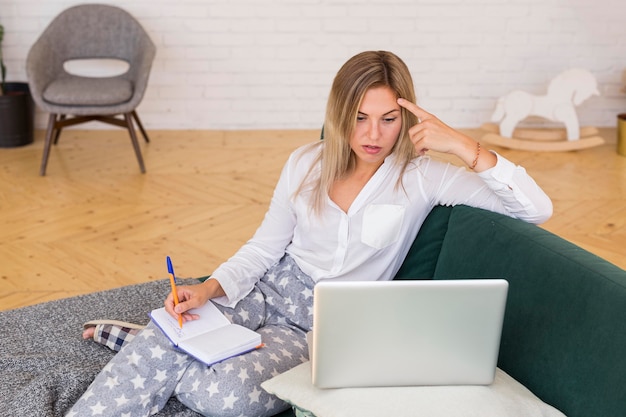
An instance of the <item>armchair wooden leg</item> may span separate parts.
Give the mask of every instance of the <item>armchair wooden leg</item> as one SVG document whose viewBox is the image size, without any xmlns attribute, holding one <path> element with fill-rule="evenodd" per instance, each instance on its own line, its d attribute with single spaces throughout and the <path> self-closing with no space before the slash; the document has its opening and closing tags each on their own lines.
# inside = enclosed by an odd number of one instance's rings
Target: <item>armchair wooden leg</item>
<svg viewBox="0 0 626 417">
<path fill-rule="evenodd" d="M 143 159 L 141 153 L 134 127 L 132 119 L 132 113 L 125 113 L 124 116 L 126 123 L 136 155 L 140 168 L 142 174 L 146 172 Z"/>
<path fill-rule="evenodd" d="M 133 110 L 131 113 L 141 132 L 145 140 L 145 142 L 149 143 L 150 142 L 147 134 L 139 118 L 137 113 Z"/>
<path fill-rule="evenodd" d="M 56 144 L 57 146 L 60 135 L 62 129 L 61 127 L 57 127 L 55 133 L 53 143 L 55 146 Z M 58 121 L 61 122 L 66 119 L 67 115 L 64 114 L 60 114 L 58 118 Z M 55 128 L 56 126 L 56 121 L 55 123 Z"/>
<path fill-rule="evenodd" d="M 45 176 L 50 149 L 53 138 L 52 138 L 55 127 L 57 115 L 52 112 L 49 117 L 48 127 L 47 128 L 42 159 L 40 170 L 40 176 Z"/>
</svg>

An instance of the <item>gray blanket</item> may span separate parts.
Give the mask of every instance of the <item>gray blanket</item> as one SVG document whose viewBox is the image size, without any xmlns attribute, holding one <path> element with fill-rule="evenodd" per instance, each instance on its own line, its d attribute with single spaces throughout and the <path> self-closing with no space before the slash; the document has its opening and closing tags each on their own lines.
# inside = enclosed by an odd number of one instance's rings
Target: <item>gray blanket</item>
<svg viewBox="0 0 626 417">
<path fill-rule="evenodd" d="M 62 416 L 87 388 L 95 376 L 111 358 L 114 352 L 92 341 L 83 341 L 81 335 L 83 323 L 90 320 L 109 318 L 143 324 L 148 323 L 148 314 L 152 309 L 162 306 L 163 300 L 169 291 L 169 280 L 163 280 L 54 301 L 0 313 L 0 415 L 32 417 Z M 166 407 L 157 416 L 198 417 L 198 414 L 187 409 L 175 399 L 170 399 Z"/>
</svg>

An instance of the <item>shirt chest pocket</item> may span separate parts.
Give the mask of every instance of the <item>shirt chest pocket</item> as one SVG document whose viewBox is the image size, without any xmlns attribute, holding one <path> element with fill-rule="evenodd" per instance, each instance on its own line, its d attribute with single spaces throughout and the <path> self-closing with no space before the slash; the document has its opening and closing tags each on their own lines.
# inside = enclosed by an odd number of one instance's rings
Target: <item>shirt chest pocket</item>
<svg viewBox="0 0 626 417">
<path fill-rule="evenodd" d="M 378 204 L 373 204 L 366 207 L 364 213 L 363 218 L 361 239 L 362 243 L 377 249 L 381 249 L 397 241 L 400 235 L 405 211 L 405 207 L 400 205 Z"/>
</svg>

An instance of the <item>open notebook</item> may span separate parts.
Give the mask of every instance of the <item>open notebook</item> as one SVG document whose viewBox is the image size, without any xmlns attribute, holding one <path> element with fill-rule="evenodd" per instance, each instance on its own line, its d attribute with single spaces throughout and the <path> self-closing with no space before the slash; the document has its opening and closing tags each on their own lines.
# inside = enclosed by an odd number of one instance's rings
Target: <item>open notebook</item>
<svg viewBox="0 0 626 417">
<path fill-rule="evenodd" d="M 202 307 L 189 311 L 199 315 L 199 319 L 186 322 L 180 329 L 178 321 L 168 314 L 163 307 L 153 310 L 150 314 L 151 318 L 175 346 L 208 365 L 210 365 L 228 358 L 262 347 L 261 334 L 242 326 L 231 323 L 211 301 L 207 301 Z"/>
<path fill-rule="evenodd" d="M 483 280 L 427 280 L 343 282 L 320 282 L 315 286 L 311 360 L 313 384 L 320 388 L 434 385 L 487 385 L 492 383 L 495 373 L 508 288 L 507 281 L 500 279 Z"/>
</svg>

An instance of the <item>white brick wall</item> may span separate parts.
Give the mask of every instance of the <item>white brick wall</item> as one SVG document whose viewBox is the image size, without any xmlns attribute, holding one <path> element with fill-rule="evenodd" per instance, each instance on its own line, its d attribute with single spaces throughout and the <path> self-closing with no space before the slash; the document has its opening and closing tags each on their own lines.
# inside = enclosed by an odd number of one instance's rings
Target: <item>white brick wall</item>
<svg viewBox="0 0 626 417">
<path fill-rule="evenodd" d="M 158 48 L 147 93 L 139 110 L 145 125 L 152 129 L 311 129 L 322 125 L 327 94 L 334 74 L 346 59 L 361 50 L 382 49 L 394 51 L 404 59 L 412 70 L 420 104 L 455 127 L 476 127 L 489 119 L 497 98 L 513 89 L 522 89 L 537 94 L 543 93 L 549 80 L 563 70 L 572 67 L 584 67 L 596 74 L 602 96 L 588 100 L 577 110 L 582 124 L 614 127 L 616 114 L 626 111 L 626 95 L 620 92 L 622 71 L 626 68 L 626 2 L 619 0 L 278 0 L 267 2 L 256 0 L 99 0 L 104 3 L 117 4 L 131 12 L 147 29 Z M 62 0 L 0 0 L 0 21 L 5 27 L 4 53 L 10 80 L 25 80 L 24 63 L 29 47 L 54 16 L 78 1 Z M 43 128 L 46 118 L 40 113 L 36 123 Z"/>
</svg>

